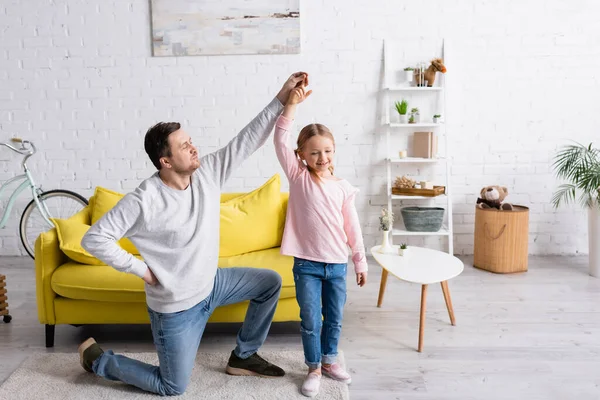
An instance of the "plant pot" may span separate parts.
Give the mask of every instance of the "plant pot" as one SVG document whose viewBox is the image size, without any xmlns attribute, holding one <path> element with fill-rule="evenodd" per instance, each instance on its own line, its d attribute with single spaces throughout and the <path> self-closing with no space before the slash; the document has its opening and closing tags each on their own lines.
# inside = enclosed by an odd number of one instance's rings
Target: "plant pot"
<svg viewBox="0 0 600 400">
<path fill-rule="evenodd" d="M 414 71 L 410 70 L 412 71 L 404 71 L 405 75 L 405 78 L 406 82 L 411 83 L 413 80 Z"/>
<path fill-rule="evenodd" d="M 398 250 L 398 254 L 401 256 L 408 256 L 409 254 L 409 249 L 407 248 L 408 249 L 403 249 L 399 248 Z"/>
<path fill-rule="evenodd" d="M 438 207 L 405 207 L 401 209 L 402 217 L 407 231 L 416 232 L 435 232 L 439 231 L 442 225 L 445 209 Z"/>
<path fill-rule="evenodd" d="M 437 123 L 435 124 L 439 123 L 440 119 L 441 118 L 434 117 L 433 119 L 433 123 Z"/>
<path fill-rule="evenodd" d="M 400 114 L 399 115 L 399 122 L 402 124 L 407 124 L 408 122 L 408 117 L 405 113 L 404 115 Z"/>
<path fill-rule="evenodd" d="M 589 275 L 600 279 L 600 209 L 598 204 L 593 204 L 588 211 L 588 229 L 589 251 Z"/>
<path fill-rule="evenodd" d="M 389 230 L 387 231 L 382 231 L 383 235 L 382 238 L 382 242 L 381 246 L 379 250 L 380 253 L 392 253 L 395 251 L 393 246 L 390 244 L 389 237 L 390 232 Z"/>
</svg>

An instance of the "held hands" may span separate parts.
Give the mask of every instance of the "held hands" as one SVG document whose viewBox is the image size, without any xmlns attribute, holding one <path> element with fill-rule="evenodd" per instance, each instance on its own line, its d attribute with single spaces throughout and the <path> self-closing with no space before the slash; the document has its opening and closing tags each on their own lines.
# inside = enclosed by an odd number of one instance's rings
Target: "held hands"
<svg viewBox="0 0 600 400">
<path fill-rule="evenodd" d="M 142 279 L 148 284 L 152 286 L 154 286 L 158 284 L 159 283 L 156 277 L 150 269 L 151 268 L 148 268 Z"/>
<path fill-rule="evenodd" d="M 297 82 L 295 87 L 292 88 L 289 92 L 288 98 L 286 100 L 282 115 L 287 118 L 292 119 L 294 118 L 296 107 L 296 105 L 302 103 L 312 92 L 312 90 L 306 92 L 306 87 L 308 84 L 308 75 L 302 75 L 302 79 Z"/>
<path fill-rule="evenodd" d="M 359 272 L 361 273 L 356 273 L 356 277 L 357 283 L 358 286 L 362 287 L 366 284 L 367 280 L 367 277 L 368 273 L 366 272 Z"/>
<path fill-rule="evenodd" d="M 304 72 L 296 72 L 289 77 L 282 87 L 280 91 L 277 96 L 278 100 L 285 105 L 290 95 L 290 93 L 294 88 L 301 87 L 308 85 L 308 74 Z"/>
</svg>

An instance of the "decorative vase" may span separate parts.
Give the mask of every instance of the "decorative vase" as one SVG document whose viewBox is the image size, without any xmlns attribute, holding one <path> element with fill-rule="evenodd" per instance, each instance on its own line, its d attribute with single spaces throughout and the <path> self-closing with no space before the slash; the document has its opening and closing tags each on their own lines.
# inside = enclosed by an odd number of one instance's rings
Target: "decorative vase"
<svg viewBox="0 0 600 400">
<path fill-rule="evenodd" d="M 600 278 L 600 209 L 598 204 L 593 204 L 588 210 L 588 221 L 589 259 L 589 275 L 595 277 Z"/>
<path fill-rule="evenodd" d="M 393 247 L 390 243 L 389 238 L 390 231 L 388 230 L 384 230 L 383 233 L 382 243 L 379 250 L 380 253 L 390 253 L 394 252 L 394 248 Z"/>
<path fill-rule="evenodd" d="M 410 71 L 404 71 L 405 73 L 405 78 L 406 82 L 411 83 L 413 81 L 413 77 L 414 71 L 412 70 L 408 70 Z"/>
</svg>

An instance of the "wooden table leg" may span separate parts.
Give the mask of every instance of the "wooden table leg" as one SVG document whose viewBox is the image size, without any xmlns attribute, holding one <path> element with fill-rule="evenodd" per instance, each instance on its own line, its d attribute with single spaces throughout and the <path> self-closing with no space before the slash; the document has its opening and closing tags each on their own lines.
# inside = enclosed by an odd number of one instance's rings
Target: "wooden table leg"
<svg viewBox="0 0 600 400">
<path fill-rule="evenodd" d="M 455 326 L 455 318 L 452 304 L 449 290 L 447 281 L 442 281 L 441 284 L 445 301 L 449 315 L 451 323 L 451 325 Z"/>
<path fill-rule="evenodd" d="M 386 287 L 387 283 L 388 271 L 384 268 L 382 268 L 382 271 L 381 280 L 378 299 L 377 303 L 377 307 L 381 307 L 383 300 L 384 294 Z"/>
<path fill-rule="evenodd" d="M 428 285 L 424 284 L 423 286 L 422 284 L 421 299 L 420 316 L 419 333 L 418 352 L 422 352 L 423 344 L 424 332 L 424 328 L 426 308 L 426 303 L 427 291 Z"/>
</svg>

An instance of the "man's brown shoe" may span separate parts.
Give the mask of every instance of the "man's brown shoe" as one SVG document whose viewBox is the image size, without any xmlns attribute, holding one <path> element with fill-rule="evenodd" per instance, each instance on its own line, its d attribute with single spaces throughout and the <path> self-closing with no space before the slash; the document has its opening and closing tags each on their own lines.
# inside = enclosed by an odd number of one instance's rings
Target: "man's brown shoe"
<svg viewBox="0 0 600 400">
<path fill-rule="evenodd" d="M 242 359 L 236 356 L 232 350 L 226 369 L 226 373 L 230 375 L 243 376 L 279 377 L 285 376 L 284 370 L 277 366 L 265 360 L 256 353 L 253 354 L 246 359 Z"/>
<path fill-rule="evenodd" d="M 104 353 L 104 352 L 96 342 L 93 338 L 89 338 L 80 345 L 78 349 L 79 354 L 80 358 L 80 362 L 83 368 L 88 372 L 93 372 L 92 367 L 94 361 Z"/>
</svg>

